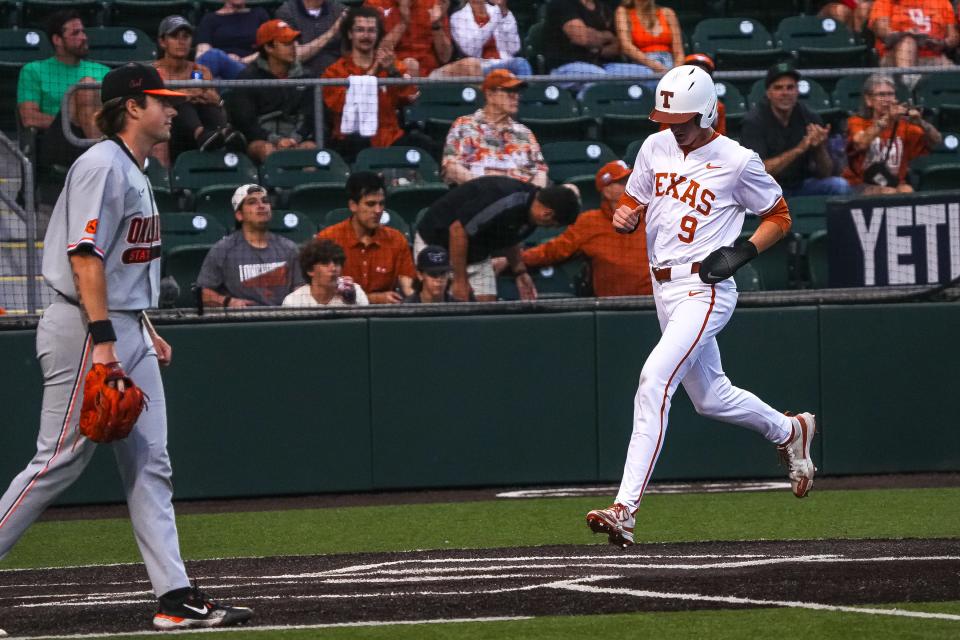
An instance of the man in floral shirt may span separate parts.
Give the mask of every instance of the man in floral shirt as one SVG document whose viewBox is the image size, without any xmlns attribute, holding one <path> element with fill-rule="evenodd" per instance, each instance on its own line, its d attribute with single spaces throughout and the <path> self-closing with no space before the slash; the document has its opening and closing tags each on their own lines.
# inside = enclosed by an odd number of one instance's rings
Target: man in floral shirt
<svg viewBox="0 0 960 640">
<path fill-rule="evenodd" d="M 486 105 L 471 115 L 461 117 L 455 120 L 447 136 L 442 163 L 443 178 L 448 182 L 457 185 L 481 176 L 503 175 L 542 187 L 547 183 L 547 169 L 539 144 L 530 129 L 514 120 L 519 106 L 519 93 L 527 84 L 505 69 L 492 70 L 486 77 L 482 86 Z"/>
</svg>

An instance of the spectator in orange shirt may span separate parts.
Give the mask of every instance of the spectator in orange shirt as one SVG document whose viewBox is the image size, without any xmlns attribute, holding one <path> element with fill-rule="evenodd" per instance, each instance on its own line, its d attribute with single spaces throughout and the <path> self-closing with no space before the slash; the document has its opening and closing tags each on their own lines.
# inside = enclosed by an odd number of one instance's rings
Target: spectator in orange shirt
<svg viewBox="0 0 960 640">
<path fill-rule="evenodd" d="M 348 205 L 352 215 L 346 220 L 321 230 L 315 237 L 334 241 L 343 248 L 346 256 L 343 275 L 352 279 L 365 291 L 371 304 L 390 304 L 402 302 L 403 298 L 413 294 L 413 281 L 415 273 L 411 252 L 407 238 L 400 231 L 380 224 L 384 213 L 385 187 L 383 178 L 374 172 L 361 171 L 350 175 L 347 182 Z"/>
<path fill-rule="evenodd" d="M 919 109 L 897 103 L 894 80 L 890 75 L 873 74 L 865 82 L 863 92 L 864 105 L 861 113 L 848 119 L 848 153 L 849 163 L 843 177 L 866 195 L 913 192 L 912 187 L 905 180 L 909 163 L 915 158 L 925 154 L 940 143 L 943 138 L 934 126 L 922 119 Z"/>
<path fill-rule="evenodd" d="M 705 71 L 712 77 L 715 70 L 715 65 L 711 57 L 702 53 L 692 53 L 683 58 L 683 64 L 697 66 L 701 68 Z M 721 99 L 717 104 L 718 113 L 716 121 L 713 127 L 715 131 L 725 136 L 727 132 L 726 123 L 726 111 L 725 106 Z M 660 127 L 661 131 L 670 127 L 668 124 L 663 123 Z"/>
<path fill-rule="evenodd" d="M 944 53 L 956 47 L 959 41 L 956 14 L 949 0 L 876 0 L 871 10 L 869 24 L 876 37 L 876 49 L 881 58 L 881 66 L 909 67 L 914 66 L 947 66 L 953 64 Z M 904 76 L 904 81 L 912 85 L 919 79 L 919 75 Z"/>
<path fill-rule="evenodd" d="M 393 48 L 396 56 L 405 62 L 410 58 L 418 62 L 421 76 L 476 76 L 482 74 L 482 60 L 470 57 L 454 60 L 454 49 L 448 14 L 450 0 L 367 0 L 367 5 L 376 7 L 384 18 L 387 34 L 383 44 L 384 49 Z"/>
<path fill-rule="evenodd" d="M 616 29 L 621 52 L 628 61 L 647 68 L 651 74 L 662 74 L 675 66 L 684 56 L 682 32 L 674 10 L 667 7 L 658 7 L 654 0 L 622 0 L 615 13 Z"/>
<path fill-rule="evenodd" d="M 589 259 L 594 295 L 598 297 L 652 294 L 649 264 L 647 255 L 645 234 L 618 234 L 612 226 L 612 216 L 618 201 L 624 193 L 627 180 L 631 172 L 628 166 L 621 160 L 606 163 L 596 174 L 596 187 L 602 198 L 600 208 L 584 212 L 559 235 L 540 245 L 523 251 L 521 258 L 528 268 L 539 268 L 563 262 L 579 253 Z"/>
<path fill-rule="evenodd" d="M 441 150 L 440 144 L 419 131 L 404 133 L 400 127 L 397 109 L 415 100 L 419 92 L 414 85 L 393 85 L 377 88 L 377 132 L 370 137 L 355 133 L 345 133 L 340 130 L 348 91 L 347 86 L 328 86 L 323 89 L 324 102 L 333 116 L 333 145 L 349 162 L 364 146 L 385 147 L 393 145 L 404 145 L 422 147 L 438 158 Z M 322 78 L 347 78 L 351 76 L 400 77 L 409 78 L 417 75 L 408 71 L 403 63 L 396 62 L 393 52 L 380 46 L 384 36 L 384 27 L 379 10 L 365 6 L 351 8 L 341 24 L 341 39 L 346 53 L 324 71 Z"/>
</svg>

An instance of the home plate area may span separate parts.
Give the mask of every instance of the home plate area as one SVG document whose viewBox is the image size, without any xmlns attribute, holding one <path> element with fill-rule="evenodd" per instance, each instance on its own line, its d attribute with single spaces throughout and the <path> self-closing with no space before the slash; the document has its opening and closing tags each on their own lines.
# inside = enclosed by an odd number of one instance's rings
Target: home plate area
<svg viewBox="0 0 960 640">
<path fill-rule="evenodd" d="M 189 563 L 189 571 L 212 598 L 255 608 L 254 626 L 287 626 L 427 620 L 433 621 L 532 616 L 753 607 L 787 607 L 954 620 L 960 625 L 960 616 L 867 606 L 888 603 L 960 600 L 960 557 L 956 540 L 844 540 L 645 544 L 623 550 L 599 545 L 212 560 Z M 0 625 L 13 635 L 30 636 L 139 631 L 147 629 L 156 604 L 141 564 L 54 569 L 0 571 Z"/>
</svg>

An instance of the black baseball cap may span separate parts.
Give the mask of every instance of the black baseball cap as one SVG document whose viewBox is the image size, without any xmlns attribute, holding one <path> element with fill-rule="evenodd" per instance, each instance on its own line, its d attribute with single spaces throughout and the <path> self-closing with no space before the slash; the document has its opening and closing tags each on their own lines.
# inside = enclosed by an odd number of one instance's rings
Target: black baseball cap
<svg viewBox="0 0 960 640">
<path fill-rule="evenodd" d="M 440 275 L 448 272 L 451 270 L 448 251 L 439 245 L 429 245 L 420 251 L 417 257 L 417 270 L 432 275 Z"/>
<path fill-rule="evenodd" d="M 799 81 L 801 76 L 792 63 L 788 62 L 780 62 L 770 67 L 767 72 L 765 84 L 765 87 L 769 88 L 778 79 L 785 76 L 791 76 L 795 81 Z"/>
<path fill-rule="evenodd" d="M 166 36 L 180 29 L 185 29 L 192 33 L 194 32 L 194 27 L 187 19 L 179 15 L 171 15 L 164 18 L 159 25 L 158 30 L 158 36 L 161 37 Z"/>
<path fill-rule="evenodd" d="M 187 98 L 186 93 L 166 89 L 163 81 L 158 72 L 153 66 L 136 63 L 129 63 L 108 72 L 103 78 L 100 91 L 101 101 L 105 103 L 111 99 L 133 97 L 143 94 L 173 98 Z"/>
</svg>

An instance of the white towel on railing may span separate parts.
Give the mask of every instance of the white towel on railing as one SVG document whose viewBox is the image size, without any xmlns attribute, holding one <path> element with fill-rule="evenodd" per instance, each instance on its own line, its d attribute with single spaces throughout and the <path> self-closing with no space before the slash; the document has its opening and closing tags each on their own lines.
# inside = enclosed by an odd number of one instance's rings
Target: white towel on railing
<svg viewBox="0 0 960 640">
<path fill-rule="evenodd" d="M 368 137 L 375 135 L 378 127 L 378 114 L 377 77 L 368 75 L 350 75 L 349 81 L 341 123 L 341 133 L 348 134 L 356 132 L 363 136 Z"/>
</svg>

